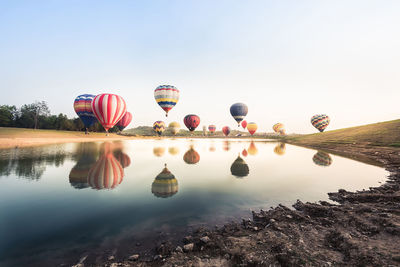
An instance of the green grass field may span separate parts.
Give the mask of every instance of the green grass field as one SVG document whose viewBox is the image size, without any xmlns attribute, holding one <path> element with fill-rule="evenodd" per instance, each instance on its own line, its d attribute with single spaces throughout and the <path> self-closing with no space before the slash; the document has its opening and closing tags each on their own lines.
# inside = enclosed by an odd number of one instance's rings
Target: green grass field
<svg viewBox="0 0 400 267">
<path fill-rule="evenodd" d="M 285 138 L 289 141 L 298 144 L 317 145 L 352 144 L 357 145 L 385 146 L 394 147 L 400 147 L 400 120 L 392 120 L 394 121 L 389 121 L 354 127 L 335 130 L 319 133 Z"/>
</svg>

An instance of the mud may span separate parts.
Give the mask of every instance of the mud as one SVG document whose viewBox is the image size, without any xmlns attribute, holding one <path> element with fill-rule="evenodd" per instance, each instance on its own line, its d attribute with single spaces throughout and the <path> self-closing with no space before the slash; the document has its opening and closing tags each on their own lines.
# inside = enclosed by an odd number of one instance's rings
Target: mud
<svg viewBox="0 0 400 267">
<path fill-rule="evenodd" d="M 179 240 L 167 240 L 154 245 L 145 255 L 133 253 L 118 258 L 106 255 L 87 265 L 84 261 L 77 265 L 120 266 L 400 266 L 400 149 L 365 146 L 336 145 L 331 147 L 312 147 L 319 149 L 323 149 L 331 153 L 372 161 L 377 165 L 384 166 L 390 173 L 387 182 L 381 186 L 357 192 L 349 192 L 342 190 L 328 195 L 336 204 L 326 202 L 314 203 L 304 203 L 299 200 L 290 208 L 281 205 L 271 209 L 254 212 L 252 218 L 236 223 L 230 223 L 215 229 L 200 228 Z"/>
</svg>

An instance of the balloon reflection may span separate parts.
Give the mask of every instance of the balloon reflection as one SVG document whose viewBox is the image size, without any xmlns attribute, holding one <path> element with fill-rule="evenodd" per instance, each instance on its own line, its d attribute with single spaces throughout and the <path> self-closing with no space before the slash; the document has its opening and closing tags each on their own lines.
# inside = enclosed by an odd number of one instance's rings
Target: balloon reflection
<svg viewBox="0 0 400 267">
<path fill-rule="evenodd" d="M 101 156 L 97 162 L 90 168 L 87 179 L 90 186 L 94 189 L 100 190 L 103 189 L 113 189 L 121 183 L 123 179 L 124 173 L 123 168 L 119 162 L 114 156 L 113 153 L 108 153 Z"/>
<path fill-rule="evenodd" d="M 177 155 L 179 152 L 179 148 L 177 147 L 169 147 L 168 150 L 169 154 L 173 155 Z"/>
<path fill-rule="evenodd" d="M 332 163 L 332 159 L 329 154 L 321 151 L 318 151 L 313 157 L 313 162 L 317 165 L 321 166 L 326 167 L 330 166 Z"/>
<path fill-rule="evenodd" d="M 153 150 L 153 154 L 158 157 L 159 157 L 163 156 L 165 152 L 165 148 L 163 147 L 154 147 Z"/>
<path fill-rule="evenodd" d="M 189 150 L 184 154 L 183 159 L 187 164 L 195 164 L 199 162 L 200 158 L 200 156 L 196 150 L 195 151 L 192 145 Z"/>
<path fill-rule="evenodd" d="M 216 147 L 215 147 L 214 143 L 212 143 L 209 148 L 210 153 L 211 152 L 215 152 L 216 151 Z"/>
<path fill-rule="evenodd" d="M 258 151 L 257 147 L 256 147 L 254 142 L 252 140 L 251 142 L 248 149 L 247 150 L 250 155 L 255 155 L 259 152 Z"/>
<path fill-rule="evenodd" d="M 170 197 L 174 195 L 178 192 L 178 183 L 175 177 L 168 169 L 166 163 L 165 166 L 161 173 L 157 175 L 154 181 L 153 181 L 151 190 L 153 194 L 157 197 L 166 198 Z"/>
<path fill-rule="evenodd" d="M 75 154 L 73 158 L 77 160 L 76 164 L 71 170 L 69 176 L 69 181 L 71 186 L 77 189 L 81 189 L 89 187 L 87 180 L 88 174 L 91 167 L 96 161 L 97 156 L 98 152 L 98 147 L 96 143 L 79 143 L 76 150 Z"/>
<path fill-rule="evenodd" d="M 225 140 L 223 144 L 223 150 L 225 151 L 229 151 L 230 149 L 230 142 L 227 140 Z"/>
<path fill-rule="evenodd" d="M 279 155 L 283 155 L 285 154 L 286 148 L 285 143 L 279 143 L 275 146 L 274 150 L 275 154 Z"/>
<path fill-rule="evenodd" d="M 242 154 L 245 158 L 248 154 L 248 151 L 245 149 L 243 149 Z"/>
<path fill-rule="evenodd" d="M 249 173 L 249 168 L 247 164 L 240 156 L 240 154 L 239 154 L 235 161 L 232 164 L 230 169 L 232 174 L 233 175 L 239 178 L 241 178 L 246 177 Z"/>
</svg>

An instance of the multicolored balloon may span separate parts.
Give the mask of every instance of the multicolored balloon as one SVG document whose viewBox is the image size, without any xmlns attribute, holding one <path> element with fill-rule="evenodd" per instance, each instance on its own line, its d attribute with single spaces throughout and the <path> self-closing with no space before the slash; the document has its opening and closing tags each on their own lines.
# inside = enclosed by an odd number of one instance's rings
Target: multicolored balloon
<svg viewBox="0 0 400 267">
<path fill-rule="evenodd" d="M 238 124 L 238 128 L 240 125 L 240 123 L 244 118 L 247 114 L 248 113 L 248 109 L 247 105 L 246 105 L 242 103 L 234 103 L 230 108 L 230 112 L 233 117 L 237 122 Z"/>
<path fill-rule="evenodd" d="M 279 133 L 281 135 L 285 135 L 285 131 L 284 126 L 282 123 L 277 123 L 272 126 L 274 127 L 272 127 L 275 133 Z"/>
<path fill-rule="evenodd" d="M 179 123 L 177 122 L 171 122 L 168 127 L 170 128 L 173 135 L 175 135 L 180 131 L 180 127 L 181 127 Z"/>
<path fill-rule="evenodd" d="M 321 151 L 318 151 L 313 157 L 313 162 L 317 165 L 321 166 L 326 167 L 330 166 L 332 163 L 332 159 L 329 154 Z"/>
<path fill-rule="evenodd" d="M 126 113 L 126 103 L 122 97 L 114 94 L 101 94 L 96 96 L 93 100 L 91 104 L 92 109 L 95 115 L 101 124 L 107 132 L 111 128 L 117 124 Z"/>
<path fill-rule="evenodd" d="M 93 99 L 95 98 L 95 95 L 87 94 L 82 94 L 84 95 L 79 95 L 74 101 L 74 109 L 86 128 L 87 128 L 93 125 L 97 120 L 96 116 L 93 112 L 91 104 Z"/>
<path fill-rule="evenodd" d="M 223 150 L 225 151 L 229 151 L 230 149 L 230 142 L 227 140 L 226 139 L 223 143 Z"/>
<path fill-rule="evenodd" d="M 249 173 L 249 167 L 245 161 L 239 155 L 236 160 L 232 163 L 230 170 L 231 170 L 231 174 L 237 177 L 237 178 L 241 178 L 246 177 Z"/>
<path fill-rule="evenodd" d="M 321 132 L 323 132 L 329 124 L 330 122 L 330 117 L 324 114 L 318 114 L 313 116 L 312 116 L 311 120 L 311 124 L 317 129 Z"/>
<path fill-rule="evenodd" d="M 247 121 L 245 120 L 244 119 L 241 123 L 241 126 L 244 128 L 242 129 L 246 129 L 247 125 Z"/>
<path fill-rule="evenodd" d="M 154 122 L 153 126 L 153 130 L 159 135 L 157 136 L 162 136 L 160 135 L 164 132 L 165 128 L 165 123 L 162 121 L 157 121 L 155 122 Z"/>
<path fill-rule="evenodd" d="M 210 125 L 209 124 L 208 129 L 210 132 L 211 133 L 213 134 L 216 130 L 216 126 L 214 125 Z"/>
<path fill-rule="evenodd" d="M 255 155 L 259 152 L 258 151 L 257 147 L 256 147 L 254 142 L 252 141 L 250 144 L 248 149 L 247 150 L 249 154 L 254 156 Z"/>
<path fill-rule="evenodd" d="M 250 134 L 253 135 L 256 131 L 258 127 L 256 123 L 252 122 L 251 122 L 247 124 L 247 129 Z"/>
<path fill-rule="evenodd" d="M 157 175 L 152 185 L 151 191 L 156 197 L 165 198 L 170 197 L 174 195 L 178 192 L 178 183 L 175 177 L 168 169 L 166 163 L 165 166 L 161 173 Z"/>
<path fill-rule="evenodd" d="M 231 130 L 230 131 L 230 127 L 226 126 L 222 128 L 222 131 L 225 136 L 228 136 L 229 135 Z"/>
<path fill-rule="evenodd" d="M 88 184 L 94 189 L 100 190 L 103 189 L 113 189 L 121 183 L 123 179 L 124 173 L 123 168 L 117 159 L 113 155 L 112 153 L 108 153 L 100 157 L 100 158 L 89 171 L 88 176 Z"/>
<path fill-rule="evenodd" d="M 168 116 L 168 112 L 176 105 L 179 100 L 179 91 L 175 86 L 169 85 L 160 85 L 155 89 L 154 94 L 155 99 L 158 104 L 166 113 L 166 117 Z"/>
<path fill-rule="evenodd" d="M 193 131 L 197 128 L 200 123 L 200 119 L 197 115 L 191 114 L 185 116 L 184 121 L 185 126 L 190 130 L 188 131 Z"/>
<path fill-rule="evenodd" d="M 200 158 L 200 156 L 196 150 L 195 151 L 192 145 L 189 150 L 184 154 L 183 159 L 187 164 L 195 164 L 199 162 Z"/>
<path fill-rule="evenodd" d="M 285 143 L 279 143 L 279 145 L 278 143 L 274 149 L 274 153 L 278 155 L 284 155 L 286 150 L 286 148 Z"/>
<path fill-rule="evenodd" d="M 125 114 L 117 124 L 118 129 L 121 131 L 127 127 L 130 123 L 132 120 L 132 114 L 130 112 L 126 112 Z"/>
</svg>

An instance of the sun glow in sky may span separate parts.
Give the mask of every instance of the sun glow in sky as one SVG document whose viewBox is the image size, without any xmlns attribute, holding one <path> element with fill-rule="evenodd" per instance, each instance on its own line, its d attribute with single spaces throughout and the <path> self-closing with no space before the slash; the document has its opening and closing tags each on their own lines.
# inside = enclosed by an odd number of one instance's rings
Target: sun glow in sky
<svg viewBox="0 0 400 267">
<path fill-rule="evenodd" d="M 70 117 L 74 116 L 73 101 L 77 95 L 85 93 L 115 93 L 123 96 L 133 117 L 131 126 L 150 125 L 157 120 L 182 122 L 184 115 L 191 113 L 200 115 L 201 125 L 216 124 L 218 129 L 226 125 L 234 128 L 236 124 L 229 114 L 229 106 L 236 102 L 244 102 L 250 107 L 247 120 L 257 122 L 261 131 L 272 131 L 272 125 L 277 122 L 285 123 L 288 133 L 300 133 L 317 132 L 310 124 L 311 115 L 324 112 L 332 118 L 328 130 L 400 118 L 400 1 L 178 1 L 7 1 L 0 2 L 0 87 L 2 94 L 0 104 L 20 105 L 38 100 L 47 100 L 52 113 L 65 113 Z M 167 119 L 154 100 L 153 91 L 159 84 L 173 84 L 181 91 L 180 100 Z"/>
</svg>

